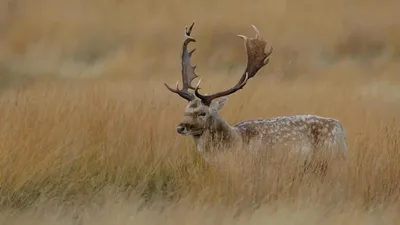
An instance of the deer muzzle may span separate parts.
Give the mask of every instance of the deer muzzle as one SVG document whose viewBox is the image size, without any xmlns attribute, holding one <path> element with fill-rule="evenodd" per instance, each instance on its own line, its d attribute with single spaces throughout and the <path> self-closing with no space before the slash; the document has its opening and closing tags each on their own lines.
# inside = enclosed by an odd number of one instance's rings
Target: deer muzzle
<svg viewBox="0 0 400 225">
<path fill-rule="evenodd" d="M 201 135 L 203 133 L 203 129 L 192 124 L 182 122 L 176 128 L 178 133 L 184 135 Z"/>
</svg>

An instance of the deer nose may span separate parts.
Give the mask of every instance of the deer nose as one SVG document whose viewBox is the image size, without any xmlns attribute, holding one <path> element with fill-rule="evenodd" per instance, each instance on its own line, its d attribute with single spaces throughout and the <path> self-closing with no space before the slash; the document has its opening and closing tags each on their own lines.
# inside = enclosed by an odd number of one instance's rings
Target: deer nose
<svg viewBox="0 0 400 225">
<path fill-rule="evenodd" d="M 180 125 L 178 125 L 177 128 L 177 132 L 181 134 L 182 133 L 184 132 L 185 128 L 184 126 Z"/>
</svg>

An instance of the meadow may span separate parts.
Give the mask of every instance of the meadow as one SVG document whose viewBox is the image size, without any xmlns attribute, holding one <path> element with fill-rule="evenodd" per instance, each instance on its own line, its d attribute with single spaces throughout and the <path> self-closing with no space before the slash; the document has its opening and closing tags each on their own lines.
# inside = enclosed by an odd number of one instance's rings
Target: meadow
<svg viewBox="0 0 400 225">
<path fill-rule="evenodd" d="M 271 0 L 242 2 L 225 0 L 188 2 L 180 0 L 167 1 L 99 0 L 1 0 L 0 5 L 0 199 L 0 223 L 5 224 L 80 224 L 111 224 L 279 224 L 395 224 L 399 221 L 400 197 L 400 88 L 400 23 L 397 16 L 400 3 L 396 1 Z M 232 124 L 245 120 L 301 114 L 313 114 L 339 119 L 347 130 L 348 160 L 331 166 L 326 177 L 321 179 L 311 174 L 299 179 L 297 169 L 292 161 L 283 156 L 269 158 L 265 161 L 253 161 L 241 155 L 228 155 L 223 171 L 206 163 L 197 153 L 192 139 L 176 134 L 176 126 L 182 118 L 186 101 L 171 93 L 164 87 L 164 82 L 172 86 L 180 79 L 180 53 L 184 27 L 196 20 L 193 36 L 198 40 L 192 46 L 197 48 L 193 58 L 205 93 L 228 88 L 237 82 L 245 66 L 243 43 L 235 34 L 254 35 L 251 24 L 256 25 L 265 39 L 274 47 L 270 62 L 244 89 L 232 95 L 221 113 Z"/>
</svg>

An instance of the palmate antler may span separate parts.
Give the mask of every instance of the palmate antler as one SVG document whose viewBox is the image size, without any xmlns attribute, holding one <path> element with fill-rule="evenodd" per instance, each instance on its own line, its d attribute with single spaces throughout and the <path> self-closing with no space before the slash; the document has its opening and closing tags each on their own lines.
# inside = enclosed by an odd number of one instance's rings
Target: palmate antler
<svg viewBox="0 0 400 225">
<path fill-rule="evenodd" d="M 185 37 L 182 50 L 182 76 L 183 86 L 181 90 L 179 90 L 178 81 L 176 89 L 172 89 L 166 83 L 165 85 L 171 92 L 176 93 L 187 100 L 190 101 L 194 100 L 196 95 L 201 100 L 203 104 L 209 106 L 214 99 L 232 94 L 241 89 L 246 85 L 248 80 L 255 76 L 259 70 L 269 62 L 269 57 L 272 53 L 273 48 L 271 47 L 269 51 L 265 53 L 265 48 L 267 44 L 262 38 L 257 28 L 253 24 L 252 26 L 256 33 L 255 38 L 249 38 L 243 35 L 237 35 L 244 40 L 245 50 L 247 54 L 247 66 L 242 76 L 236 85 L 228 90 L 209 95 L 203 95 L 199 93 L 199 87 L 201 80 L 197 84 L 196 88 L 192 87 L 191 82 L 198 77 L 195 73 L 195 66 L 191 66 L 190 60 L 195 49 L 189 52 L 188 53 L 187 46 L 190 42 L 196 42 L 196 40 L 190 36 L 194 23 L 194 21 L 189 28 L 185 27 Z M 195 95 L 191 94 L 188 89 L 191 89 L 195 91 Z"/>
<path fill-rule="evenodd" d="M 198 98 L 202 100 L 203 104 L 204 104 L 209 106 L 214 99 L 232 94 L 241 89 L 246 85 L 248 80 L 255 76 L 260 69 L 264 66 L 268 64 L 269 60 L 269 56 L 272 54 L 273 48 L 271 47 L 268 52 L 265 52 L 265 48 L 267 44 L 262 38 L 257 28 L 253 24 L 252 27 L 256 33 L 256 36 L 253 38 L 249 38 L 243 35 L 237 35 L 244 40 L 245 48 L 247 55 L 247 65 L 245 70 L 242 76 L 236 85 L 228 90 L 219 92 L 211 95 L 203 95 L 199 93 L 199 86 L 201 81 L 200 79 L 195 89 L 195 94 Z"/>
<path fill-rule="evenodd" d="M 177 81 L 176 85 L 176 89 L 171 89 L 168 85 L 164 83 L 167 88 L 172 92 L 177 94 L 183 98 L 189 101 L 191 101 L 196 98 L 195 97 L 192 93 L 190 93 L 188 89 L 190 89 L 194 90 L 196 88 L 192 87 L 191 83 L 194 79 L 198 77 L 195 73 L 195 66 L 191 66 L 191 57 L 193 53 L 196 49 L 194 49 L 189 52 L 187 48 L 188 44 L 191 42 L 197 42 L 194 38 L 190 36 L 194 25 L 194 21 L 191 26 L 189 28 L 185 27 L 184 40 L 184 42 L 182 48 L 181 60 L 182 68 L 181 72 L 182 74 L 182 78 L 183 86 L 181 90 L 179 90 L 179 81 Z"/>
</svg>

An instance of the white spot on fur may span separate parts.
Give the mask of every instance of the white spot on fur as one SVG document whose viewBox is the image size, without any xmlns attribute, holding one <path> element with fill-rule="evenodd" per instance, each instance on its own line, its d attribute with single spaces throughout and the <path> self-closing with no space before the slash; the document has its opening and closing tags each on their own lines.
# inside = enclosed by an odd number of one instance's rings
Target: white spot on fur
<svg viewBox="0 0 400 225">
<path fill-rule="evenodd" d="M 304 146 L 303 152 L 311 151 L 312 147 L 311 147 L 315 137 L 312 134 L 312 130 L 317 128 L 315 124 L 323 125 L 323 128 L 319 129 L 320 134 L 318 137 L 320 143 L 329 146 L 337 144 L 343 145 L 346 150 L 344 131 L 342 125 L 335 119 L 309 115 L 300 115 L 296 116 L 285 116 L 268 119 L 262 119 L 250 121 L 246 121 L 238 123 L 233 126 L 249 129 L 255 129 L 259 131 L 259 137 L 261 137 L 267 141 L 267 143 L 277 143 L 286 144 L 285 140 L 295 141 L 295 145 Z M 332 127 L 332 131 L 328 132 L 330 127 Z"/>
</svg>

